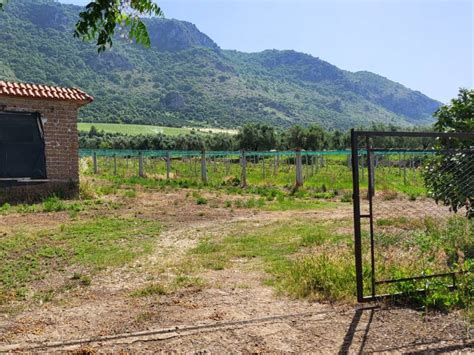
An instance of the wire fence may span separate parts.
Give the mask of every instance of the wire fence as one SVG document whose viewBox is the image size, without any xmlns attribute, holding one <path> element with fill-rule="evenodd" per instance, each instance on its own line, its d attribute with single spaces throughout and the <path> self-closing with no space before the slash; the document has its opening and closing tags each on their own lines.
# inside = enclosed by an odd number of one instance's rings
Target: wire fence
<svg viewBox="0 0 474 355">
<path fill-rule="evenodd" d="M 329 191 L 350 190 L 352 186 L 351 167 L 351 154 L 350 150 L 327 151 L 198 151 L 101 150 L 80 150 L 82 174 L 114 176 L 125 178 L 138 177 L 147 179 L 191 181 L 197 183 L 217 185 L 246 186 L 270 185 L 284 187 L 301 186 L 312 187 L 324 192 Z M 410 191 L 415 187 L 422 189 L 420 176 L 419 151 L 407 152 L 392 151 L 375 154 L 375 160 L 378 165 L 391 165 L 384 172 L 384 178 L 400 189 Z M 364 171 L 363 159 L 360 159 L 361 179 L 367 181 L 367 175 Z"/>
</svg>

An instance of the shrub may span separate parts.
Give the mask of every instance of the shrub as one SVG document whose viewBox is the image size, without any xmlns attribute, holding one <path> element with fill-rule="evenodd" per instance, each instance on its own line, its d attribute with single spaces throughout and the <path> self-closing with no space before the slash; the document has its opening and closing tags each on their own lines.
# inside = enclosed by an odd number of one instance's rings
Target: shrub
<svg viewBox="0 0 474 355">
<path fill-rule="evenodd" d="M 352 300 L 354 296 L 355 281 L 355 272 L 350 254 L 346 253 L 337 259 L 325 254 L 305 257 L 292 261 L 287 271 L 283 276 L 280 286 L 289 293 L 297 297 L 306 297 L 329 301 Z"/>
<path fill-rule="evenodd" d="M 66 207 L 65 203 L 56 196 L 51 196 L 44 200 L 43 203 L 43 211 L 46 212 L 57 212 L 62 211 L 66 209 Z"/>
<path fill-rule="evenodd" d="M 196 198 L 196 204 L 199 205 L 204 205 L 208 203 L 207 199 L 201 196 L 200 196 Z"/>
<path fill-rule="evenodd" d="M 344 203 L 351 203 L 352 201 L 352 193 L 348 192 L 345 192 L 341 198 L 340 201 Z"/>
<path fill-rule="evenodd" d="M 82 181 L 79 185 L 79 195 L 81 199 L 86 200 L 94 199 L 98 196 L 94 187 L 90 182 L 91 181 L 85 180 L 87 181 Z"/>
<path fill-rule="evenodd" d="M 316 198 L 326 199 L 330 199 L 336 196 L 334 194 L 333 192 L 316 192 L 314 196 Z"/>
<path fill-rule="evenodd" d="M 148 285 L 143 288 L 133 291 L 131 294 L 132 297 L 146 297 L 154 295 L 165 295 L 166 291 L 165 287 L 159 284 L 154 283 L 149 285 Z"/>
<path fill-rule="evenodd" d="M 135 190 L 133 189 L 129 189 L 125 190 L 123 194 L 124 194 L 125 197 L 130 198 L 135 198 L 137 194 Z"/>
<path fill-rule="evenodd" d="M 5 203 L 1 206 L 0 207 L 0 214 L 4 214 L 9 212 L 8 211 L 11 209 L 11 205 L 9 203 Z"/>
<path fill-rule="evenodd" d="M 238 177 L 232 176 L 228 176 L 224 178 L 221 184 L 223 186 L 240 186 L 241 181 L 240 180 Z"/>
</svg>

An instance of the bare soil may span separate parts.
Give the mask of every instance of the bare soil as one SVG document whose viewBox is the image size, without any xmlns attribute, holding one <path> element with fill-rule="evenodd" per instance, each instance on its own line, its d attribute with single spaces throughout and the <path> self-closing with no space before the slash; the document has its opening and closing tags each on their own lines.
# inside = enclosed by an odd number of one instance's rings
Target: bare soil
<svg viewBox="0 0 474 355">
<path fill-rule="evenodd" d="M 210 203 L 199 206 L 183 190 L 166 192 L 142 192 L 125 207 L 112 211 L 82 212 L 81 219 L 100 213 L 114 213 L 125 216 L 130 215 L 161 221 L 165 229 L 157 240 L 154 253 L 120 269 L 104 270 L 94 277 L 90 286 L 67 290 L 59 295 L 51 302 L 40 304 L 33 302 L 11 305 L 10 311 L 0 315 L 0 352 L 15 351 L 25 352 L 70 351 L 81 353 L 108 352 L 132 352 L 255 353 L 307 352 L 318 353 L 395 352 L 416 352 L 430 351 L 470 353 L 474 351 L 473 331 L 456 312 L 425 314 L 413 309 L 387 307 L 383 305 L 368 306 L 325 304 L 287 298 L 263 283 L 267 275 L 255 267 L 256 260 L 236 260 L 232 268 L 216 271 L 201 271 L 198 276 L 204 281 L 204 285 L 192 284 L 167 294 L 144 297 L 130 297 L 131 292 L 152 282 L 170 279 L 175 276 L 171 266 L 202 238 L 211 235 L 224 235 L 243 228 L 250 228 L 277 221 L 284 223 L 291 217 L 308 218 L 317 222 L 332 219 L 349 219 L 352 213 L 351 205 L 347 204 L 333 210 L 269 212 L 246 209 L 233 209 L 221 207 L 224 197 L 212 193 L 204 194 Z M 54 227 L 66 222 L 68 217 L 66 213 L 56 213 L 52 219 L 47 213 L 1 216 L 0 229 Z M 54 283 L 57 277 L 52 275 L 46 282 Z"/>
</svg>

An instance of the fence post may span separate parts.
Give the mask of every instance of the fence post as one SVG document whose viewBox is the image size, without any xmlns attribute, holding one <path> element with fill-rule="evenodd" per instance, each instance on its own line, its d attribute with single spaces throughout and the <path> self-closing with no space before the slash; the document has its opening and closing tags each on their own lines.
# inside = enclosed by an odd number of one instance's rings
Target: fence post
<svg viewBox="0 0 474 355">
<path fill-rule="evenodd" d="M 96 152 L 94 152 L 93 155 L 93 173 L 96 174 L 98 173 L 97 156 Z"/>
<path fill-rule="evenodd" d="M 265 179 L 265 158 L 266 157 L 262 156 L 262 179 Z"/>
<path fill-rule="evenodd" d="M 208 180 L 207 178 L 207 174 L 206 157 L 205 150 L 202 150 L 201 153 L 201 179 L 204 184 L 206 184 Z"/>
<path fill-rule="evenodd" d="M 300 149 L 297 149 L 295 153 L 296 165 L 296 187 L 303 186 L 302 164 L 302 158 Z"/>
<path fill-rule="evenodd" d="M 171 164 L 171 160 L 170 153 L 168 150 L 166 157 L 166 177 L 168 181 L 170 178 Z"/>
<path fill-rule="evenodd" d="M 241 155 L 241 165 L 242 169 L 241 174 L 241 187 L 246 187 L 247 185 L 247 174 L 246 170 L 247 164 L 245 152 L 245 150 L 242 150 Z"/>
<path fill-rule="evenodd" d="M 143 152 L 140 151 L 139 154 L 139 177 L 144 177 L 144 168 L 143 170 L 144 165 L 144 161 Z"/>
<path fill-rule="evenodd" d="M 279 156 L 278 151 L 274 157 L 274 171 L 273 173 L 276 177 L 277 173 L 278 166 L 279 160 Z"/>
<path fill-rule="evenodd" d="M 225 158 L 225 175 L 228 176 L 230 172 L 230 162 L 229 158 Z"/>
<path fill-rule="evenodd" d="M 117 175 L 117 157 L 115 153 L 113 157 L 114 168 L 113 173 L 114 171 L 114 175 Z"/>
</svg>

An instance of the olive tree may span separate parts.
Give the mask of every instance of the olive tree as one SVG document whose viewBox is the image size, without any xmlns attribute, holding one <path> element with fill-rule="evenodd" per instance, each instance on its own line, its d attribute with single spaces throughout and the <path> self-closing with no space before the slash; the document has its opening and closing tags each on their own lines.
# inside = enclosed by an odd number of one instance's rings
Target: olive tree
<svg viewBox="0 0 474 355">
<path fill-rule="evenodd" d="M 465 209 L 467 218 L 474 218 L 474 139 L 470 138 L 439 139 L 438 146 L 440 153 L 429 159 L 425 167 L 424 180 L 429 193 L 436 201 L 448 206 L 455 212 Z M 474 90 L 460 89 L 458 97 L 452 100 L 450 104 L 441 107 L 433 114 L 437 119 L 435 129 L 440 132 L 474 132 Z"/>
</svg>

